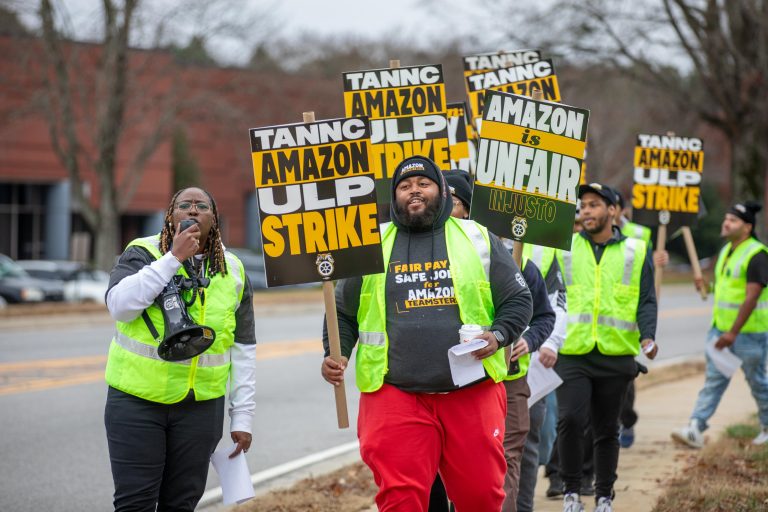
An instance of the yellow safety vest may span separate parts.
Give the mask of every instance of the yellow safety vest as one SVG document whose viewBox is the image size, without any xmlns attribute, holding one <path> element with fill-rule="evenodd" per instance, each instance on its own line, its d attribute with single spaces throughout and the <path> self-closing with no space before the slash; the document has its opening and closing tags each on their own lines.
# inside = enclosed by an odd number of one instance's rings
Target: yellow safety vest
<svg viewBox="0 0 768 512">
<path fill-rule="evenodd" d="M 489 281 L 491 245 L 486 228 L 472 221 L 453 218 L 449 218 L 445 225 L 446 244 L 455 294 L 462 323 L 482 325 L 485 330 L 491 326 L 495 313 Z M 359 344 L 356 357 L 356 382 L 361 392 L 374 392 L 381 387 L 388 369 L 388 336 L 386 332 L 386 300 L 385 293 L 386 273 L 363 276 L 357 317 L 359 328 Z M 483 360 L 484 369 L 495 382 L 499 382 L 507 376 L 503 350 L 499 350 L 493 355 Z M 384 259 L 384 269 L 388 267 L 397 231 L 392 223 L 382 225 L 382 247 Z"/>
<path fill-rule="evenodd" d="M 629 238 L 633 238 L 643 240 L 646 244 L 650 246 L 652 233 L 650 228 L 631 222 L 626 222 L 621 229 L 622 234 Z"/>
<path fill-rule="evenodd" d="M 606 246 L 598 265 L 589 241 L 576 232 L 573 237 L 571 252 L 562 252 L 563 273 L 568 293 L 568 315 L 566 338 L 560 353 L 568 355 L 588 354 L 596 345 L 601 353 L 608 355 L 639 355 L 639 335 L 636 318 L 639 299 L 642 268 L 646 257 L 647 247 L 644 241 L 630 238 Z"/>
<path fill-rule="evenodd" d="M 715 302 L 713 312 L 713 319 L 715 327 L 721 331 L 729 331 L 737 318 L 739 309 L 746 299 L 746 274 L 749 263 L 753 257 L 762 251 L 768 252 L 768 248 L 753 237 L 738 245 L 730 256 L 731 243 L 727 244 L 720 252 L 715 269 Z M 756 306 L 740 331 L 745 333 L 768 332 L 768 287 L 764 287 L 759 297 Z"/>
<path fill-rule="evenodd" d="M 210 284 L 205 290 L 205 303 L 198 298 L 188 311 L 192 319 L 197 323 L 211 327 L 217 334 L 212 346 L 202 354 L 186 361 L 171 362 L 160 359 L 156 349 L 164 335 L 164 321 L 160 308 L 154 304 L 146 309 L 150 319 L 159 335 L 155 340 L 141 315 L 129 322 L 117 322 L 115 335 L 110 346 L 105 378 L 110 386 L 130 394 L 150 401 L 168 404 L 178 402 L 185 398 L 190 390 L 194 390 L 196 400 L 202 401 L 224 396 L 230 369 L 230 357 L 229 350 L 233 343 L 236 324 L 235 312 L 242 298 L 245 279 L 243 266 L 239 259 L 229 252 L 225 252 L 228 269 L 227 275 L 217 274 L 210 278 Z M 134 240 L 128 246 L 141 247 L 148 251 L 156 260 L 162 256 L 159 248 L 159 235 Z M 182 265 L 177 274 L 188 277 Z"/>
</svg>

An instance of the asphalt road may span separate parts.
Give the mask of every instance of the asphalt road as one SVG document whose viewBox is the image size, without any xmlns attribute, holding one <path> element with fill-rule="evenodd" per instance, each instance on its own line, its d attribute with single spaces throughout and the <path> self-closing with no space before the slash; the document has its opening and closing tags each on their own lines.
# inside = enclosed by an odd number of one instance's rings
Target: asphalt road
<svg viewBox="0 0 768 512">
<path fill-rule="evenodd" d="M 49 318 L 26 328 L 0 329 L 0 464 L 0 510 L 21 512 L 41 510 L 74 511 L 84 512 L 110 510 L 112 485 L 103 423 L 103 408 L 106 390 L 103 378 L 105 355 L 113 327 L 104 321 L 91 321 L 87 326 L 69 321 L 63 326 Z M 322 312 L 318 307 L 257 317 L 258 357 L 256 417 L 254 423 L 254 443 L 248 455 L 250 471 L 256 472 L 355 440 L 357 397 L 351 371 L 347 385 L 351 429 L 337 429 L 332 390 L 318 375 L 322 349 L 319 340 Z M 670 287 L 664 289 L 658 335 L 661 360 L 701 354 L 711 308 L 711 300 L 705 303 L 687 287 Z M 217 486 L 215 476 L 211 470 L 208 487 Z"/>
</svg>

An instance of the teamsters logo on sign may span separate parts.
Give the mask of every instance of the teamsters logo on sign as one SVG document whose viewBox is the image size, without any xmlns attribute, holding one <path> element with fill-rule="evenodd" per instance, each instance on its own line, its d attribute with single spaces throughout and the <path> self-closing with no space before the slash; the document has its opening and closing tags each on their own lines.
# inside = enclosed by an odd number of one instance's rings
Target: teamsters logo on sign
<svg viewBox="0 0 768 512">
<path fill-rule="evenodd" d="M 345 113 L 349 117 L 366 116 L 370 119 L 371 133 L 371 168 L 375 175 L 380 204 L 389 204 L 391 194 L 389 181 L 397 165 L 405 158 L 416 155 L 429 157 L 442 169 L 448 169 L 450 164 L 446 98 L 442 67 L 438 65 L 419 66 L 350 72 L 343 73 Z"/>
<path fill-rule="evenodd" d="M 702 178 L 704 159 L 703 142 L 700 138 L 665 135 L 639 134 L 634 155 L 634 183 L 632 197 L 633 221 L 646 225 L 656 225 L 660 223 L 672 223 L 676 226 L 691 225 L 696 222 L 699 207 L 700 185 Z"/>
<path fill-rule="evenodd" d="M 476 180 L 470 214 L 471 218 L 486 226 L 497 235 L 538 245 L 566 249 L 570 248 L 580 174 L 586 139 L 589 111 L 560 104 L 494 91 L 488 91 L 479 140 Z"/>
<path fill-rule="evenodd" d="M 304 283 L 343 278 L 383 272 L 383 263 L 378 226 L 374 176 L 369 163 L 369 127 L 367 118 L 355 118 L 266 127 L 250 130 L 251 147 L 268 286 Z"/>
</svg>

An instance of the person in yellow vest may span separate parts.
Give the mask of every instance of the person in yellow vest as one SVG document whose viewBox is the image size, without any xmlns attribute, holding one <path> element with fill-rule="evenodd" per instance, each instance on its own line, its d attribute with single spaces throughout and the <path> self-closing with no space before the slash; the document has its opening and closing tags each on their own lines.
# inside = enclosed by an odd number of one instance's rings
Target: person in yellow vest
<svg viewBox="0 0 768 512">
<path fill-rule="evenodd" d="M 394 171 L 392 183 L 391 223 L 381 225 L 385 272 L 337 282 L 336 297 L 343 359 L 339 365 L 328 356 L 327 333 L 323 336 L 327 354 L 321 366 L 322 376 L 333 385 L 342 381 L 349 357 L 357 342 L 356 383 L 361 392 L 358 421 L 361 458 L 370 467 L 379 490 L 375 498 L 380 511 L 427 511 L 430 490 L 438 470 L 457 512 L 498 511 L 503 503 L 506 466 L 503 443 L 507 396 L 502 382 L 507 375 L 503 348 L 519 338 L 531 318 L 531 295 L 517 265 L 497 237 L 475 222 L 451 217 L 452 201 L 443 173 L 429 158 L 415 156 L 403 160 Z M 458 330 L 465 324 L 481 326 L 481 337 L 488 345 L 472 352 L 480 364 L 480 377 L 457 386 L 449 363 L 448 350 L 459 342 Z"/>
<path fill-rule="evenodd" d="M 116 511 L 193 511 L 204 492 L 210 457 L 222 435 L 226 386 L 230 385 L 231 438 L 235 445 L 231 457 L 250 448 L 255 388 L 255 334 L 251 287 L 240 260 L 223 247 L 216 204 L 210 194 L 200 188 L 186 188 L 174 195 L 167 210 L 162 230 L 158 235 L 136 239 L 129 244 L 112 270 L 106 300 L 111 315 L 116 321 L 116 332 L 110 346 L 105 379 L 109 386 L 105 410 L 105 423 L 114 484 L 114 507 Z M 191 279 L 194 273 L 201 285 L 187 311 L 194 322 L 211 328 L 216 332 L 213 344 L 201 354 L 190 359 L 172 362 L 160 358 L 157 348 L 164 335 L 163 312 L 154 301 L 176 275 Z M 194 220 L 194 225 L 182 231 L 179 227 L 184 220 Z M 192 290 L 181 295 L 184 300 L 191 300 Z"/>
<path fill-rule="evenodd" d="M 584 427 L 591 425 L 593 434 L 596 512 L 612 512 L 619 451 L 618 428 L 620 410 L 627 387 L 639 372 L 635 358 L 641 350 L 650 358 L 655 358 L 658 348 L 654 342 L 657 317 L 653 270 L 650 253 L 644 241 L 625 237 L 612 223 L 617 208 L 615 192 L 610 187 L 597 183 L 579 186 L 583 231 L 573 236 L 571 251 L 562 254 L 564 280 L 568 293 L 568 319 L 565 339 L 555 368 L 564 382 L 557 390 L 558 413 L 558 450 L 565 493 L 563 500 L 563 512 L 579 512 L 584 510 L 579 494 L 582 483 Z"/>
<path fill-rule="evenodd" d="M 718 257 L 715 269 L 713 323 L 707 338 L 717 350 L 730 349 L 742 362 L 741 368 L 744 373 L 758 407 L 758 418 L 762 426 L 760 433 L 751 441 L 756 445 L 768 443 L 768 380 L 766 376 L 766 365 L 768 353 L 768 248 L 755 237 L 755 222 L 762 205 L 752 202 L 734 204 L 726 213 L 721 229 L 721 236 L 727 240 Z M 704 443 L 702 432 L 706 430 L 708 421 L 715 412 L 730 379 L 718 371 L 707 352 L 707 361 L 705 383 L 698 396 L 688 426 L 672 432 L 672 438 L 678 442 L 694 448 L 701 448 Z M 703 280 L 697 280 L 697 287 L 705 286 Z"/>
</svg>

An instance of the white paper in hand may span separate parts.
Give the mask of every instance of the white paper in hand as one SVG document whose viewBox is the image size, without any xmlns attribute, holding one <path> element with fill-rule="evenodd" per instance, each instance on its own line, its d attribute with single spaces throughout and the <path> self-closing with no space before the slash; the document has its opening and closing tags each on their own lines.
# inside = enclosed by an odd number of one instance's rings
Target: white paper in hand
<svg viewBox="0 0 768 512">
<path fill-rule="evenodd" d="M 221 484 L 223 503 L 228 504 L 241 503 L 253 498 L 255 494 L 245 454 L 242 452 L 230 460 L 229 456 L 235 449 L 235 444 L 224 443 L 211 455 L 211 461 L 218 475 Z"/>
<path fill-rule="evenodd" d="M 488 346 L 488 342 L 483 339 L 475 339 L 468 342 L 459 344 L 452 347 L 448 350 L 448 358 L 453 381 L 456 386 L 462 386 L 478 380 L 485 376 L 485 372 L 481 361 L 476 359 L 472 352 Z"/>
<path fill-rule="evenodd" d="M 530 396 L 527 403 L 529 408 L 539 400 L 547 395 L 561 385 L 563 381 L 559 376 L 554 369 L 544 367 L 539 360 L 539 352 L 535 351 L 531 356 L 527 377 L 527 382 L 530 389 Z"/>
<path fill-rule="evenodd" d="M 712 362 L 718 371 L 728 378 L 731 378 L 741 366 L 742 360 L 732 353 L 728 347 L 721 350 L 715 348 L 716 337 L 707 342 L 706 352 Z"/>
</svg>

